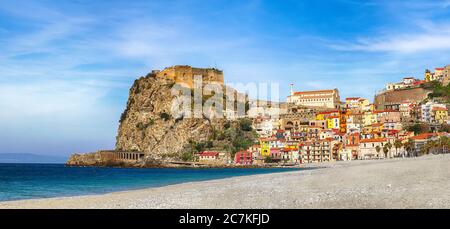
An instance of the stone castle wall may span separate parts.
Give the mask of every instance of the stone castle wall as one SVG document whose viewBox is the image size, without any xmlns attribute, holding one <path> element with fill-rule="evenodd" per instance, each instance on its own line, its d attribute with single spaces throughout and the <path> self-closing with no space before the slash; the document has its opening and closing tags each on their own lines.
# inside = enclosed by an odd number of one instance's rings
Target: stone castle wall
<svg viewBox="0 0 450 229">
<path fill-rule="evenodd" d="M 376 107 L 376 109 L 380 110 L 385 109 L 389 107 L 397 105 L 403 102 L 408 100 L 412 102 L 420 102 L 424 100 L 431 91 L 418 87 L 418 88 L 390 91 L 386 92 L 376 95 L 375 98 L 374 103 Z"/>
<path fill-rule="evenodd" d="M 224 84 L 224 78 L 223 71 L 213 68 L 194 68 L 190 66 L 184 66 L 178 65 L 176 66 L 168 67 L 161 71 L 153 71 L 157 77 L 165 79 L 169 79 L 173 80 L 177 83 L 184 84 L 186 87 L 193 88 L 194 84 L 194 76 L 202 76 L 202 80 L 204 84 L 209 83 L 214 83 L 222 85 Z"/>
</svg>

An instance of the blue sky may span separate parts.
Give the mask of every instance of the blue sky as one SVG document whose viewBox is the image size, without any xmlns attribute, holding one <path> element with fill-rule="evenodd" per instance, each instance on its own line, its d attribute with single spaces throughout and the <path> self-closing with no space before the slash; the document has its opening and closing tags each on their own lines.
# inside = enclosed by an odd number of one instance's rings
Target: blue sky
<svg viewBox="0 0 450 229">
<path fill-rule="evenodd" d="M 308 1 L 280 0 L 267 1 L 259 0 L 241 1 L 210 0 L 112 1 L 101 0 L 45 1 L 19 1 L 0 2 L 0 153 L 33 153 L 67 155 L 71 153 L 113 148 L 120 115 L 125 106 L 129 88 L 134 79 L 153 70 L 176 64 L 185 64 L 201 67 L 218 67 L 224 70 L 227 82 L 279 82 L 283 97 L 287 95 L 289 84 L 293 82 L 297 90 L 339 88 L 342 97 L 361 96 L 372 99 L 375 91 L 383 88 L 386 82 L 396 81 L 405 76 L 423 77 L 424 69 L 443 66 L 450 63 L 450 0 L 434 1 L 362 1 L 350 0 Z"/>
</svg>

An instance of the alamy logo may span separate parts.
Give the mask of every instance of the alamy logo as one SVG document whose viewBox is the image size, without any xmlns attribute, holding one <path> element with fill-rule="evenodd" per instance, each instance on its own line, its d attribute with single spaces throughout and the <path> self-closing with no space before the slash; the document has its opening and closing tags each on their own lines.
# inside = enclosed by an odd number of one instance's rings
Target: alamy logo
<svg viewBox="0 0 450 229">
<path fill-rule="evenodd" d="M 177 83 L 172 87 L 171 91 L 174 98 L 172 102 L 172 113 L 175 118 L 199 118 L 218 119 L 223 118 L 231 120 L 246 117 L 255 118 L 261 116 L 274 118 L 278 118 L 280 111 L 280 105 L 279 83 L 230 83 L 225 85 L 216 83 L 203 83 L 202 76 L 194 76 L 193 88 L 183 83 Z"/>
</svg>

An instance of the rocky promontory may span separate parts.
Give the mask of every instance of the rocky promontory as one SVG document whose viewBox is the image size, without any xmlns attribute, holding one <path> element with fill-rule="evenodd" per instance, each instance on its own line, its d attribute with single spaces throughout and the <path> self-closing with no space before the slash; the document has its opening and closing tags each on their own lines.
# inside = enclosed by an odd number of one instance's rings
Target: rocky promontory
<svg viewBox="0 0 450 229">
<path fill-rule="evenodd" d="M 144 167 L 159 166 L 163 167 L 172 162 L 186 162 L 195 161 L 193 155 L 200 150 L 214 150 L 225 153 L 229 159 L 233 153 L 253 143 L 255 135 L 247 126 L 252 122 L 248 120 L 240 120 L 230 121 L 223 118 L 209 118 L 204 115 L 200 118 L 186 117 L 182 115 L 172 113 L 172 105 L 175 98 L 171 91 L 176 81 L 169 78 L 162 78 L 153 73 L 136 80 L 129 91 L 129 98 L 125 109 L 120 118 L 120 122 L 116 139 L 116 148 L 112 151 L 101 151 L 94 153 L 72 155 L 67 164 L 73 166 L 123 166 Z M 131 152 L 133 160 L 118 160 L 114 152 Z M 133 153 L 139 153 L 139 157 L 135 157 Z M 223 90 L 229 90 L 222 84 Z"/>
</svg>

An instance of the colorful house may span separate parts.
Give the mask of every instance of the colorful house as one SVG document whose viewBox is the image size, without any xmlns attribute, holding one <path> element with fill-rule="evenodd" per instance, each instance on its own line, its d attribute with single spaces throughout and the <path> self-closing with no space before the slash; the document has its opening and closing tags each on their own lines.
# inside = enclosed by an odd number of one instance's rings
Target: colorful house
<svg viewBox="0 0 450 229">
<path fill-rule="evenodd" d="M 299 156 L 299 149 L 297 148 L 283 148 L 285 149 L 281 150 L 281 160 L 284 162 L 289 163 L 293 163 L 297 164 L 301 163 Z"/>
<path fill-rule="evenodd" d="M 370 126 L 375 123 L 377 123 L 377 114 L 375 114 L 371 112 L 366 112 L 365 114 L 364 112 L 363 119 L 363 126 Z"/>
<path fill-rule="evenodd" d="M 268 140 L 266 139 L 260 139 L 260 146 L 261 152 L 261 156 L 265 158 L 266 157 L 270 157 L 270 144 Z"/>
<path fill-rule="evenodd" d="M 318 113 L 316 116 L 316 120 L 326 120 L 331 116 L 337 116 L 339 115 L 339 111 L 337 110 L 330 110 L 332 111 L 327 111 Z"/>
<path fill-rule="evenodd" d="M 327 118 L 327 121 L 328 129 L 340 129 L 340 121 L 339 116 L 331 116 Z"/>
<path fill-rule="evenodd" d="M 360 140 L 359 150 L 358 159 L 362 160 L 367 159 L 371 159 L 384 158 L 385 156 L 383 152 L 383 149 L 384 145 L 388 143 L 388 139 L 384 138 L 376 138 L 372 139 L 364 139 Z M 379 148 L 379 151 L 377 151 L 377 148 Z"/>
<path fill-rule="evenodd" d="M 433 122 L 443 124 L 443 123 L 447 123 L 448 119 L 448 110 L 447 108 L 439 107 L 434 107 L 432 110 L 432 118 Z"/>
<path fill-rule="evenodd" d="M 246 151 L 240 151 L 235 154 L 235 164 L 246 165 L 252 165 L 253 163 L 253 153 Z"/>
<path fill-rule="evenodd" d="M 210 162 L 215 161 L 219 159 L 219 152 L 210 152 L 206 151 L 199 154 L 199 161 L 202 162 Z"/>
<path fill-rule="evenodd" d="M 282 153 L 280 149 L 271 149 L 270 152 L 270 156 L 273 162 L 277 162 L 281 161 L 282 157 Z"/>
</svg>

